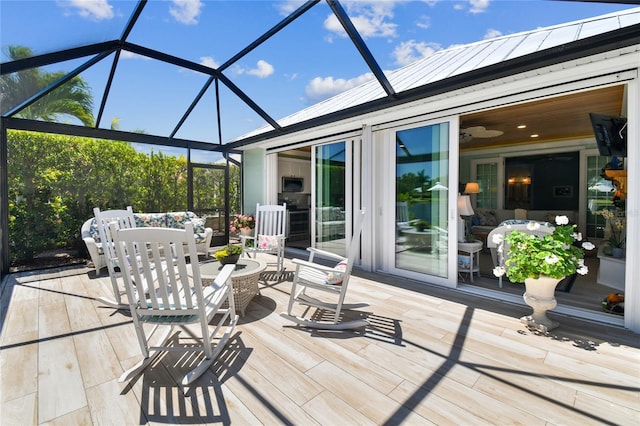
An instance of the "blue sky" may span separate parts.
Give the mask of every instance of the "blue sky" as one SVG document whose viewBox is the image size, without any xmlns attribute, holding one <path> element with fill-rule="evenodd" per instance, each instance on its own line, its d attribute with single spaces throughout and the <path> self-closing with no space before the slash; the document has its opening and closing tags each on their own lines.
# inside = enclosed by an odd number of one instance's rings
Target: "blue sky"
<svg viewBox="0 0 640 426">
<path fill-rule="evenodd" d="M 629 5 L 566 1 L 510 0 L 415 0 L 411 1 L 368 1 L 342 2 L 345 8 L 383 70 L 393 70 L 440 49 L 490 38 L 591 17 L 633 7 Z M 224 71 L 225 75 L 276 120 L 359 84 L 372 77 L 368 69 L 324 1 L 320 2 L 293 24 Z M 289 12 L 300 6 L 302 2 L 243 1 L 153 0 L 148 3 L 128 41 L 216 68 L 281 20 Z M 126 0 L 80 0 L 16 1 L 0 0 L 2 61 L 6 61 L 5 48 L 8 44 L 29 46 L 37 54 L 118 38 L 137 2 Z M 108 128 L 115 118 L 121 130 L 143 130 L 150 134 L 168 135 L 207 79 L 206 75 L 167 65 L 131 54 L 124 54 L 120 62 L 101 125 Z M 221 86 L 220 101 L 223 109 L 222 126 L 223 140 L 232 139 L 263 125 L 264 121 Z M 215 97 L 211 89 L 175 136 L 216 142 L 218 129 L 214 115 Z M 81 74 L 94 91 L 96 112 L 111 64 L 110 59 Z M 45 68 L 51 71 L 71 70 L 83 63 L 87 58 Z"/>
</svg>

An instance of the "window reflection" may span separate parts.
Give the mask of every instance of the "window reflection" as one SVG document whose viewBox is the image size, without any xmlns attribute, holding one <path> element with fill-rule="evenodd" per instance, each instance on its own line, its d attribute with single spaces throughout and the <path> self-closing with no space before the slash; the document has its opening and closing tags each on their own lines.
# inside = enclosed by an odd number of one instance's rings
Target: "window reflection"
<svg viewBox="0 0 640 426">
<path fill-rule="evenodd" d="M 449 186 L 448 153 L 449 123 L 439 124 L 400 131 L 396 133 L 396 246 L 395 267 L 444 277 L 447 276 L 447 205 Z"/>
<path fill-rule="evenodd" d="M 340 142 L 316 147 L 316 164 L 315 168 L 316 178 L 316 247 L 341 255 L 346 255 L 346 207 L 345 203 L 346 191 L 345 181 L 346 177 L 346 142 Z"/>
</svg>

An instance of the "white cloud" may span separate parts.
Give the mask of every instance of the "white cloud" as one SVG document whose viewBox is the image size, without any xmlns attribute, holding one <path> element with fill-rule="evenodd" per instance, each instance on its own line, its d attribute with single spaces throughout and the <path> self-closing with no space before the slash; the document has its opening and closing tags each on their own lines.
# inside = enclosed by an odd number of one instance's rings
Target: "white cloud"
<svg viewBox="0 0 640 426">
<path fill-rule="evenodd" d="M 417 22 L 416 20 L 416 26 L 417 26 L 422 29 L 428 29 L 431 25 L 431 21 L 430 17 L 426 16 L 421 16 Z"/>
<path fill-rule="evenodd" d="M 373 73 L 367 73 L 351 79 L 335 79 L 332 77 L 316 77 L 309 82 L 305 89 L 307 99 L 312 102 L 316 102 L 328 98 L 364 83 L 374 78 Z"/>
<path fill-rule="evenodd" d="M 403 42 L 396 46 L 392 54 L 395 60 L 395 63 L 401 66 L 407 65 L 419 59 L 429 56 L 442 49 L 441 44 L 430 42 L 418 42 L 414 40 L 410 40 L 406 42 Z"/>
<path fill-rule="evenodd" d="M 122 50 L 120 56 L 121 59 L 136 59 L 145 60 L 149 60 L 151 59 L 145 56 L 125 50 Z"/>
<path fill-rule="evenodd" d="M 70 5 L 78 9 L 78 13 L 83 17 L 98 20 L 109 19 L 113 18 L 113 7 L 109 4 L 107 0 L 71 0 Z"/>
<path fill-rule="evenodd" d="M 384 2 L 376 1 L 360 1 L 347 3 L 347 12 L 353 24 L 363 38 L 382 37 L 395 37 L 398 25 L 390 21 L 394 16 L 393 11 L 396 2 L 388 1 Z M 344 29 L 335 16 L 331 14 L 324 20 L 324 26 L 327 30 L 343 37 L 347 37 Z"/>
<path fill-rule="evenodd" d="M 233 69 L 236 74 L 246 74 L 256 76 L 260 78 L 266 78 L 274 73 L 274 67 L 266 61 L 262 60 L 259 60 L 256 65 L 256 68 L 250 69 L 246 69 L 238 66 Z"/>
<path fill-rule="evenodd" d="M 502 35 L 502 32 L 498 30 L 494 29 L 488 29 L 485 34 L 484 37 L 485 40 L 494 38 L 498 37 Z"/>
<path fill-rule="evenodd" d="M 278 1 L 275 5 L 279 12 L 283 16 L 287 16 L 289 15 L 305 3 L 304 1 L 300 0 L 289 0 L 285 1 Z"/>
<path fill-rule="evenodd" d="M 204 5 L 200 0 L 173 0 L 174 6 L 170 7 L 169 12 L 178 22 L 187 25 L 194 25 L 198 23 L 198 18 L 200 14 L 201 10 Z"/>
<path fill-rule="evenodd" d="M 474 14 L 481 13 L 485 12 L 486 10 L 489 6 L 490 0 L 469 0 L 470 6 L 471 4 L 470 12 Z"/>
<path fill-rule="evenodd" d="M 256 76 L 260 78 L 264 78 L 269 76 L 274 73 L 274 67 L 267 62 L 263 60 L 259 60 L 257 63 L 257 68 L 248 70 L 247 73 L 248 74 Z"/>
<path fill-rule="evenodd" d="M 200 57 L 200 64 L 215 69 L 219 67 L 219 64 L 211 57 L 207 56 L 205 57 Z"/>
</svg>

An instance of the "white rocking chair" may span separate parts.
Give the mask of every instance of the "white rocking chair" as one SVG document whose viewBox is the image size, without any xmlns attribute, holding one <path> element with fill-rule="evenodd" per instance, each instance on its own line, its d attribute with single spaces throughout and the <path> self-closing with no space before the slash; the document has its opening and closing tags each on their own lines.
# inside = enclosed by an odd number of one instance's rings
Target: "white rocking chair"
<svg viewBox="0 0 640 426">
<path fill-rule="evenodd" d="M 156 228 L 152 227 L 119 229 L 114 221 L 110 226 L 124 278 L 129 304 L 143 359 L 119 378 L 120 383 L 135 376 L 150 364 L 159 353 L 166 351 L 204 352 L 205 359 L 195 368 L 185 374 L 181 381 L 182 386 L 189 386 L 210 367 L 227 343 L 237 323 L 231 278 L 235 265 L 226 265 L 211 285 L 203 288 L 201 278 L 193 227 L 192 223 L 186 223 L 184 229 Z M 170 344 L 174 326 L 179 326 L 190 336 L 197 341 L 197 345 L 182 345 Z M 160 326 L 166 326 L 166 331 L 159 341 L 153 337 Z M 145 333 L 144 323 L 154 325 L 150 333 Z M 191 324 L 199 326 L 199 334 L 186 327 Z M 213 331 L 209 333 L 209 324 L 217 316 Z M 165 262 L 164 254 L 172 254 L 172 262 Z M 150 341 L 159 343 L 151 346 Z M 195 261 L 188 264 L 188 258 Z M 222 307 L 225 302 L 227 307 Z"/>
<path fill-rule="evenodd" d="M 276 254 L 276 263 L 267 263 L 267 265 L 276 265 L 278 275 L 284 271 L 285 230 L 286 224 L 286 204 L 280 205 L 260 205 L 259 202 L 256 206 L 254 236 L 241 236 L 242 252 L 242 257 L 246 256 L 250 257 L 251 253 L 255 256 L 259 253 Z"/>
<path fill-rule="evenodd" d="M 346 305 L 344 301 L 348 286 L 353 265 L 360 248 L 360 236 L 365 213 L 363 209 L 356 218 L 354 231 L 346 258 L 338 255 L 311 247 L 307 249 L 310 253 L 309 260 L 292 259 L 296 266 L 287 312 L 283 312 L 281 316 L 305 327 L 329 330 L 336 330 L 360 328 L 369 324 L 365 319 L 342 321 L 340 316 L 343 309 L 352 309 L 367 306 L 366 302 Z M 308 307 L 313 307 L 333 312 L 333 319 L 329 320 L 309 318 L 302 316 L 295 316 L 292 312 L 296 303 Z M 314 262 L 316 256 L 339 261 L 335 266 L 325 266 Z M 319 299 L 320 295 L 324 295 L 323 299 Z M 315 295 L 308 294 L 308 290 Z"/>
<path fill-rule="evenodd" d="M 117 255 L 109 226 L 110 223 L 115 221 L 120 229 L 129 228 L 135 228 L 136 224 L 131 206 L 123 210 L 110 210 L 102 211 L 97 207 L 94 208 L 94 215 L 99 232 L 101 245 L 104 255 L 107 268 L 111 282 L 113 291 L 114 299 L 110 299 L 103 297 L 99 297 L 98 300 L 108 306 L 118 309 L 129 309 L 129 304 L 122 302 L 121 292 L 118 285 L 118 280 L 121 276 Z"/>
</svg>

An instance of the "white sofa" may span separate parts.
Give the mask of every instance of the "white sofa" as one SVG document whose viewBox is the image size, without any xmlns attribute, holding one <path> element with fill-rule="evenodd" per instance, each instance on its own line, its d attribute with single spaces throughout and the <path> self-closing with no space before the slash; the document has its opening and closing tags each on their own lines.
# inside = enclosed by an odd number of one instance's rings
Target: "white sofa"
<svg viewBox="0 0 640 426">
<path fill-rule="evenodd" d="M 184 223 L 188 221 L 193 222 L 197 246 L 198 253 L 206 256 L 211 243 L 213 232 L 211 228 L 205 227 L 205 219 L 200 218 L 192 212 L 188 211 L 181 211 L 179 212 L 153 213 L 134 213 L 137 228 L 150 226 L 161 227 L 168 227 L 180 229 L 184 229 Z M 98 227 L 94 216 L 85 222 L 81 229 L 81 236 L 86 245 L 93 264 L 98 273 L 106 265 L 103 249 L 101 245 Z"/>
<path fill-rule="evenodd" d="M 515 219 L 515 210 L 493 209 L 476 209 L 474 215 L 471 219 L 471 233 L 478 236 L 486 236 L 500 224 L 505 221 Z M 526 210 L 526 219 L 555 224 L 555 217 L 561 215 L 567 216 L 570 224 L 577 224 L 578 212 L 571 210 Z M 484 241 L 486 245 L 489 241 Z"/>
</svg>

